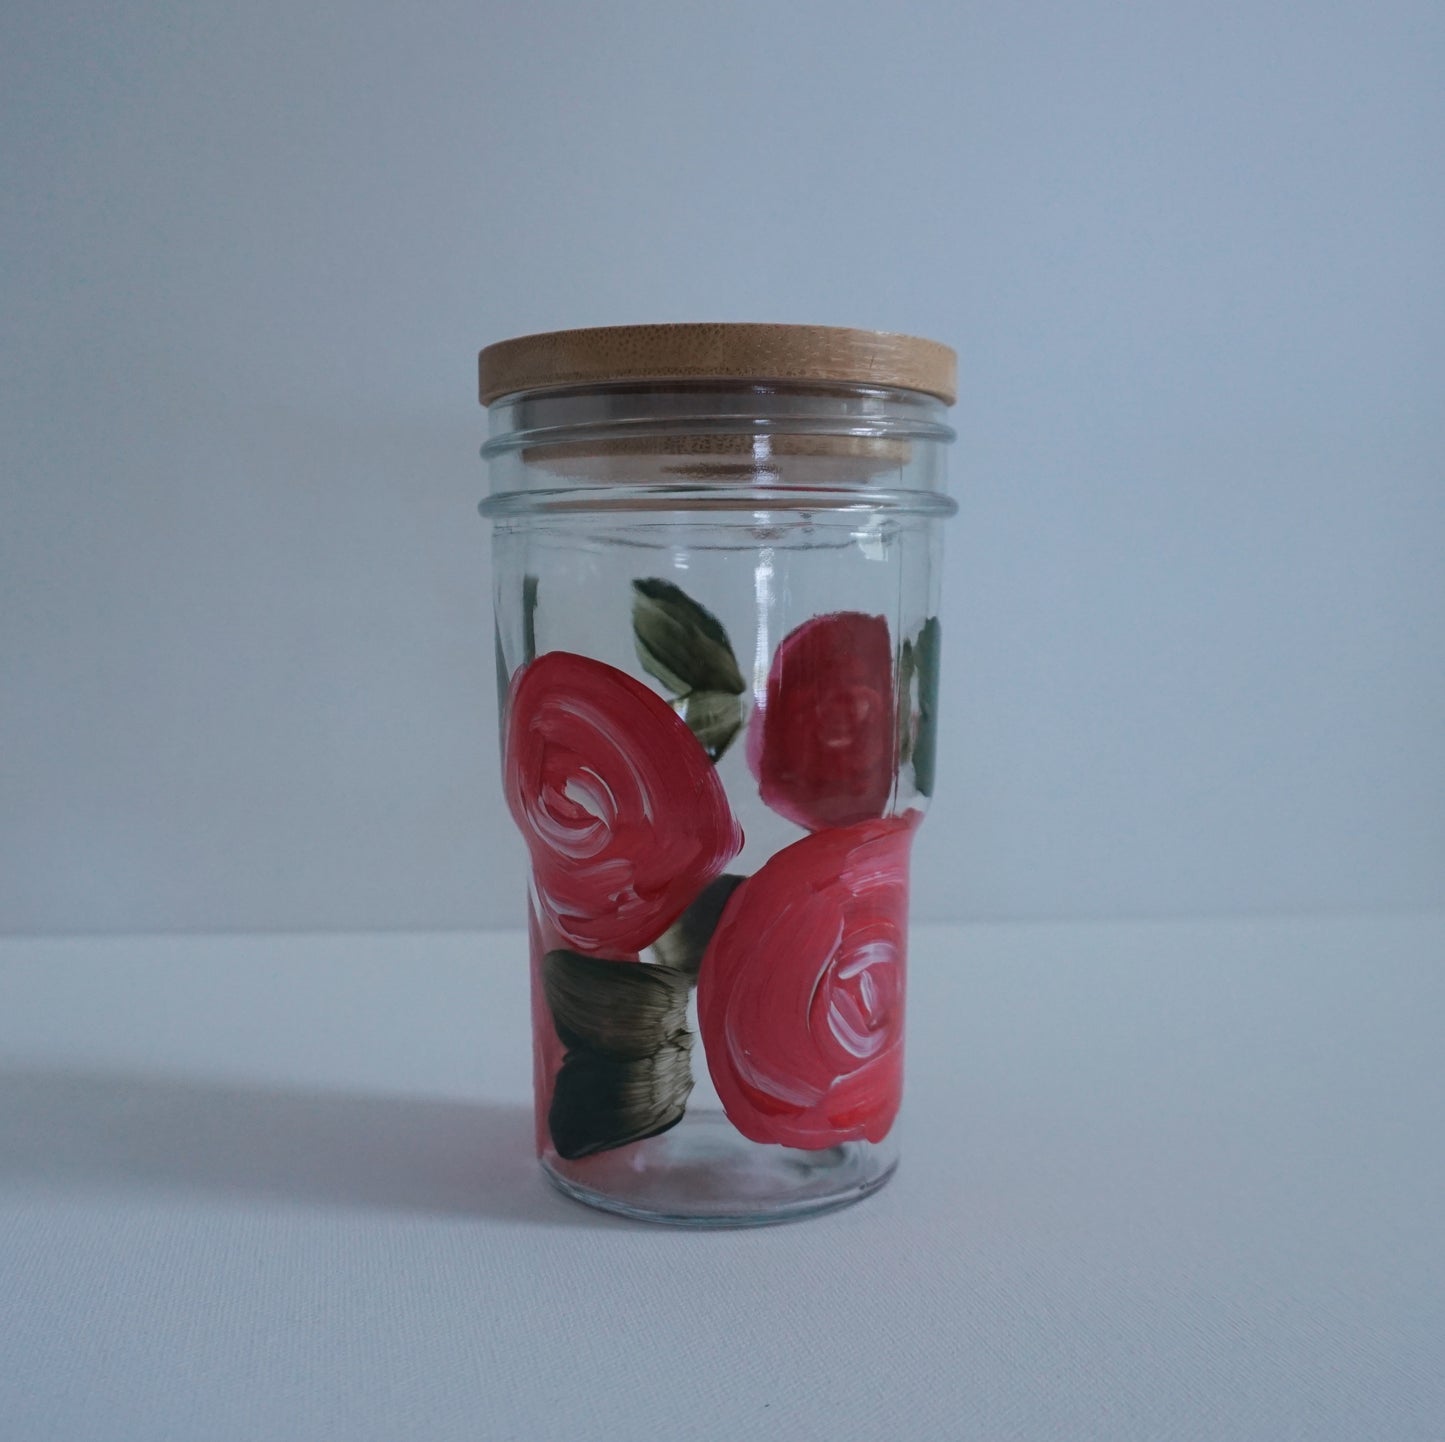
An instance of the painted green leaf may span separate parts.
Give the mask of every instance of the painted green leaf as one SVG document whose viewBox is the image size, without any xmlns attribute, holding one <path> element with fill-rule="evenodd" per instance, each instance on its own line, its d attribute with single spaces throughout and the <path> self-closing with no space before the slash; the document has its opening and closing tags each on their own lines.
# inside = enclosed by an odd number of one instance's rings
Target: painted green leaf
<svg viewBox="0 0 1445 1442">
<path fill-rule="evenodd" d="M 725 630 L 713 614 L 672 583 L 659 578 L 634 579 L 633 626 L 637 653 L 643 669 L 680 697 L 693 692 L 717 692 L 740 696 L 746 687 Z"/>
<path fill-rule="evenodd" d="M 528 574 L 523 577 L 522 590 L 523 664 L 531 662 L 536 655 L 535 616 L 539 583 L 537 576 Z M 500 614 L 494 618 L 494 646 L 500 728 L 504 730 L 506 702 L 511 678 L 502 639 Z"/>
<path fill-rule="evenodd" d="M 528 663 L 535 659 L 537 652 L 535 621 L 538 597 L 539 578 L 531 573 L 523 576 L 522 595 L 523 648 L 523 662 Z"/>
<path fill-rule="evenodd" d="M 654 945 L 653 950 L 662 963 L 686 975 L 690 981 L 695 981 L 703 954 L 734 891 L 745 880 L 743 876 L 725 873 L 711 882 L 673 925 Z"/>
<path fill-rule="evenodd" d="M 555 1080 L 547 1126 L 560 1156 L 574 1160 L 663 1132 L 680 1121 L 693 1084 L 690 1065 L 691 1033 L 685 1028 L 689 977 L 672 967 L 592 957 L 565 950 L 550 951 L 542 961 L 543 989 L 559 1036 L 568 1049 Z"/>
<path fill-rule="evenodd" d="M 897 730 L 898 760 L 900 767 L 909 760 L 913 750 L 913 696 L 916 667 L 911 643 L 906 638 L 902 645 L 899 659 L 897 683 L 898 687 Z"/>
<path fill-rule="evenodd" d="M 544 991 L 559 1036 L 569 1048 L 585 1047 L 623 1059 L 646 1057 L 664 1043 L 686 1032 L 687 977 L 671 968 L 595 957 L 560 949 L 546 954 L 542 970 Z"/>
<path fill-rule="evenodd" d="M 494 622 L 494 643 L 499 723 L 499 730 L 505 730 L 506 706 L 510 682 L 510 677 L 504 653 L 499 622 Z"/>
<path fill-rule="evenodd" d="M 566 1160 L 576 1160 L 663 1133 L 681 1120 L 693 1084 L 687 1037 L 665 1044 L 648 1057 L 624 1059 L 586 1048 L 568 1053 L 556 1075 L 547 1125 L 558 1154 Z M 646 970 L 639 962 L 625 964 Z"/>
<path fill-rule="evenodd" d="M 915 780 L 918 791 L 925 796 L 931 796 L 934 786 L 938 727 L 939 669 L 941 647 L 941 628 L 937 616 L 926 620 L 915 641 L 914 652 L 918 683 L 919 717 L 913 752 Z"/>
<path fill-rule="evenodd" d="M 714 763 L 718 761 L 741 729 L 743 714 L 742 700 L 739 696 L 723 692 L 697 691 L 687 696 L 683 704 L 683 719 Z"/>
</svg>

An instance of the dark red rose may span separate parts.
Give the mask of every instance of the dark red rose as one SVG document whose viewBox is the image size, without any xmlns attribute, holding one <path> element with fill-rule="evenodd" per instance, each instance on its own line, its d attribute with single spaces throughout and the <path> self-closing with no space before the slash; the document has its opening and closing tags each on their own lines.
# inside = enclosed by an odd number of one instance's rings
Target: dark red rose
<svg viewBox="0 0 1445 1442">
<path fill-rule="evenodd" d="M 511 683 L 505 744 L 504 777 L 508 805 L 530 851 L 537 899 L 543 918 L 567 946 L 584 953 L 617 955 L 641 951 L 659 937 L 741 848 L 743 837 L 714 768 L 694 735 L 663 699 L 625 673 L 597 660 L 566 652 L 548 652 L 522 668 Z"/>
<path fill-rule="evenodd" d="M 887 805 L 895 776 L 895 707 L 892 647 L 885 617 L 843 611 L 812 618 L 785 637 L 774 654 L 764 698 L 755 709 L 749 725 L 748 759 L 766 805 L 810 831 L 881 816 Z"/>
<path fill-rule="evenodd" d="M 711 1076 L 730 1121 L 750 1140 L 816 1150 L 854 1139 L 881 1140 L 893 1125 L 901 1097 L 909 848 L 919 812 L 902 817 L 874 820 L 811 835 L 778 852 L 734 892 L 701 963 L 698 987 L 699 1027 Z"/>
</svg>

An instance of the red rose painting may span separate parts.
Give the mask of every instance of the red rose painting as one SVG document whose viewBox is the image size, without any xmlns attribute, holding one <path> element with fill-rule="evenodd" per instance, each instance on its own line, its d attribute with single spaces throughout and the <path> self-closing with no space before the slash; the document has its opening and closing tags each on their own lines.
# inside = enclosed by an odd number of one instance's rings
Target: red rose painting
<svg viewBox="0 0 1445 1442">
<path fill-rule="evenodd" d="M 880 817 L 887 806 L 894 780 L 896 710 L 891 639 L 885 617 L 840 611 L 810 619 L 786 636 L 774 653 L 765 693 L 749 724 L 748 759 L 766 805 L 810 831 Z"/>
<path fill-rule="evenodd" d="M 506 800 L 531 854 L 537 899 L 545 920 L 567 946 L 584 953 L 635 954 L 657 939 L 741 848 L 743 837 L 713 766 L 695 736 L 661 697 L 619 669 L 583 656 L 554 650 L 520 669 L 510 686 L 504 765 Z"/>
<path fill-rule="evenodd" d="M 903 817 L 868 821 L 806 837 L 777 853 L 733 894 L 701 962 L 698 987 L 699 1026 L 711 1075 L 729 1119 L 748 1139 L 816 1150 L 854 1139 L 881 1140 L 891 1128 L 900 1104 L 909 850 L 918 812 Z"/>
</svg>

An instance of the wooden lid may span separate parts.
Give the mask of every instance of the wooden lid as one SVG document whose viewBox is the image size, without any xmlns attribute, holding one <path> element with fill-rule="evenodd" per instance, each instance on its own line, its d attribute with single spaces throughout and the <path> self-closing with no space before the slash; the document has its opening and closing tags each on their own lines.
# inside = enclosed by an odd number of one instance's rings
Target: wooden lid
<svg viewBox="0 0 1445 1442">
<path fill-rule="evenodd" d="M 483 405 L 515 393 L 570 386 L 626 382 L 729 381 L 748 383 L 838 383 L 907 389 L 931 395 L 951 405 L 956 400 L 956 356 L 952 349 L 938 342 L 894 333 L 821 326 L 739 323 L 618 326 L 550 332 L 506 340 L 486 347 L 479 356 L 480 398 Z"/>
</svg>

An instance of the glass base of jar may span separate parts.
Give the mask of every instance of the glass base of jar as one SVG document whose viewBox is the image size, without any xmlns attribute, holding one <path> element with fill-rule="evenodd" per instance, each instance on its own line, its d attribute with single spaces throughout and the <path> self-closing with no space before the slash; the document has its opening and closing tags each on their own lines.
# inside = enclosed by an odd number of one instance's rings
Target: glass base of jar
<svg viewBox="0 0 1445 1442">
<path fill-rule="evenodd" d="M 897 1167 L 897 1150 L 890 1137 L 884 1143 L 850 1142 L 815 1152 L 754 1143 L 739 1134 L 720 1110 L 689 1113 L 680 1125 L 658 1136 L 616 1151 L 569 1163 L 549 1151 L 540 1158 L 546 1176 L 564 1194 L 586 1205 L 638 1220 L 687 1227 L 736 1227 L 774 1224 L 834 1210 L 862 1199 L 883 1186 Z"/>
</svg>

